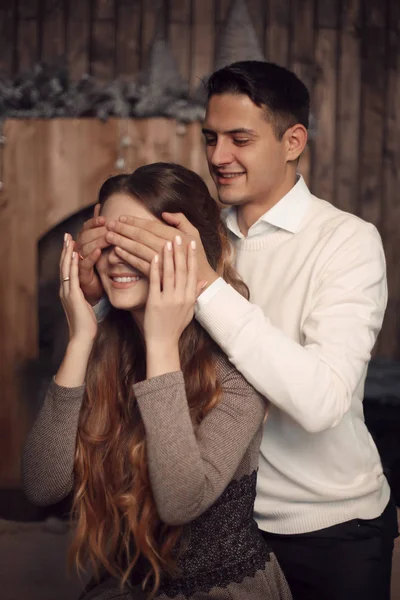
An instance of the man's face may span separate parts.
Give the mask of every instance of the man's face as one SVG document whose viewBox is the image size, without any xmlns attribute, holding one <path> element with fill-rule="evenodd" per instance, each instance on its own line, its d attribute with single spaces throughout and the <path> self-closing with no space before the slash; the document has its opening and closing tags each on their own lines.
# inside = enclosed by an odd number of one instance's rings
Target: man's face
<svg viewBox="0 0 400 600">
<path fill-rule="evenodd" d="M 287 160 L 284 141 L 278 141 L 271 125 L 266 119 L 264 110 L 254 104 L 248 96 L 241 94 L 222 94 L 213 96 L 209 99 L 203 130 L 206 146 L 206 152 L 210 173 L 216 185 L 220 202 L 226 205 L 263 204 L 273 191 L 281 185 L 285 177 Z"/>
</svg>

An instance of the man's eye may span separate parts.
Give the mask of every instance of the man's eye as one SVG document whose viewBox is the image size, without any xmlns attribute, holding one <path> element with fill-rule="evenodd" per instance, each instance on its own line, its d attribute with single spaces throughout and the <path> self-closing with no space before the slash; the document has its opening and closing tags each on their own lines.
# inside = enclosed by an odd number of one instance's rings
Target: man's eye
<svg viewBox="0 0 400 600">
<path fill-rule="evenodd" d="M 248 143 L 250 141 L 247 139 L 235 139 L 233 140 L 235 144 L 241 146 L 239 145 L 244 145 Z"/>
<path fill-rule="evenodd" d="M 210 146 L 212 145 L 216 145 L 216 138 L 209 138 L 205 137 L 205 144 Z"/>
</svg>

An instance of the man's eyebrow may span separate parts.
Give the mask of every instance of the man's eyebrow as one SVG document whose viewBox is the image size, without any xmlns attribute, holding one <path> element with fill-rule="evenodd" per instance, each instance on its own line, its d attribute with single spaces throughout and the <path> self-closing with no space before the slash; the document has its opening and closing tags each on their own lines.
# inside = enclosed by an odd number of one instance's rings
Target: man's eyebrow
<svg viewBox="0 0 400 600">
<path fill-rule="evenodd" d="M 222 132 L 229 135 L 236 134 L 245 134 L 249 135 L 256 136 L 257 134 L 254 130 L 245 128 L 238 128 L 226 131 Z M 202 128 L 202 133 L 205 134 L 215 134 L 216 132 L 212 130 L 206 128 Z"/>
</svg>

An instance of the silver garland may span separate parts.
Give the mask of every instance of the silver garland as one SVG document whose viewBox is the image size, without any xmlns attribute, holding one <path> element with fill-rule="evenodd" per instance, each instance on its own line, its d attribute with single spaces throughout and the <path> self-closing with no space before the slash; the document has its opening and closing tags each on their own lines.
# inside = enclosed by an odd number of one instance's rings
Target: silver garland
<svg viewBox="0 0 400 600">
<path fill-rule="evenodd" d="M 71 82 L 66 68 L 62 66 L 54 66 L 38 63 L 32 70 L 23 72 L 14 79 L 0 76 L 0 123 L 8 118 L 27 119 L 32 118 L 95 117 L 104 121 L 111 117 L 171 117 L 183 122 L 190 122 L 203 118 L 205 108 L 197 99 L 190 96 L 187 86 L 174 87 L 176 80 L 171 79 L 171 84 L 167 86 L 165 80 L 160 79 L 158 83 L 152 76 L 142 83 L 137 83 L 118 80 L 102 85 L 89 75 L 84 75 L 79 81 Z"/>
</svg>

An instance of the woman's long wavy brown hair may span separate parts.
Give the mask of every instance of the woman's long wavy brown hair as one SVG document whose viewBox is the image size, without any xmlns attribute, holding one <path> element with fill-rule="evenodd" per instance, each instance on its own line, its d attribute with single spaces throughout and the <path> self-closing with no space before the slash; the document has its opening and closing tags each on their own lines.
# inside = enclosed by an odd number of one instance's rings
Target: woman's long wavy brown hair
<svg viewBox="0 0 400 600">
<path fill-rule="evenodd" d="M 73 511 L 76 524 L 70 557 L 81 571 L 88 563 L 99 577 L 100 570 L 106 570 L 125 584 L 138 561 L 146 565 L 147 574 L 142 587 L 152 584 L 151 597 L 157 592 L 162 572 L 176 573 L 176 557 L 174 552 L 183 528 L 164 525 L 158 515 L 149 480 L 144 427 L 132 388 L 133 383 L 144 379 L 146 370 L 144 340 L 130 312 L 111 308 L 105 320 L 100 324 L 87 369 L 86 387 L 78 428 L 75 464 L 75 489 Z M 125 193 L 139 201 L 160 220 L 163 212 L 181 212 L 198 229 L 208 260 L 214 269 L 229 283 L 247 297 L 249 292 L 232 267 L 230 245 L 216 204 L 202 179 L 192 171 L 176 164 L 157 163 L 141 167 L 129 175 L 119 175 L 108 179 L 99 190 L 99 201 L 102 205 L 115 193 Z M 220 387 L 216 377 L 215 360 L 218 349 L 207 333 L 194 319 L 182 334 L 179 351 L 191 416 L 195 428 L 220 399 Z"/>
</svg>

